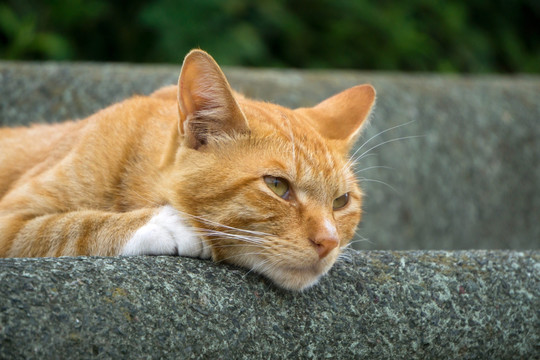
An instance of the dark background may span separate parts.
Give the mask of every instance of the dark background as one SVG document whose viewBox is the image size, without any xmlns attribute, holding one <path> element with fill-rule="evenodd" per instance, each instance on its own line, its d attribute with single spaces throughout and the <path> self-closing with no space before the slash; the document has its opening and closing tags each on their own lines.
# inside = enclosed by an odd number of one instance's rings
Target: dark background
<svg viewBox="0 0 540 360">
<path fill-rule="evenodd" d="M 105 0 L 14 0 L 0 3 L 0 58 L 14 60 L 50 60 L 179 63 L 190 48 L 199 47 L 211 53 L 220 64 L 261 67 L 340 68 L 371 70 L 477 73 L 540 73 L 540 4 L 539 0 L 457 0 L 453 1 L 433 0 L 378 1 L 358 0 L 259 0 L 204 0 L 190 1 L 156 0 L 109 1 Z"/>
</svg>

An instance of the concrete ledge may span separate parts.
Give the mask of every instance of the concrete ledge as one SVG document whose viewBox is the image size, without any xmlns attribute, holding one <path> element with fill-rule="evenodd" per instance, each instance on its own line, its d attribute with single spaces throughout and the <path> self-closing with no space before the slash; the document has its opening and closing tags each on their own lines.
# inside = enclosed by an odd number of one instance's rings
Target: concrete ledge
<svg viewBox="0 0 540 360">
<path fill-rule="evenodd" d="M 174 257 L 18 259 L 0 260 L 0 358 L 95 358 L 355 358 L 386 359 L 394 358 L 529 359 L 540 357 L 540 252 L 482 251 L 447 252 L 352 252 L 348 260 L 338 263 L 319 285 L 303 293 L 292 293 L 277 289 L 260 277 L 244 270 L 205 261 Z"/>
<path fill-rule="evenodd" d="M 0 358 L 198 358 L 435 358 L 540 358 L 540 251 L 475 251 L 351 252 L 350 260 L 339 262 L 317 287 L 303 293 L 284 292 L 245 270 L 206 261 L 169 257 L 20 259 L 0 259 Z M 438 249 L 483 248 L 538 249 L 540 245 L 540 191 L 540 125 L 540 77 L 465 77 L 420 75 L 225 69 L 233 86 L 249 95 L 293 107 L 311 105 L 340 90 L 363 82 L 373 83 L 379 92 L 375 116 L 363 139 L 396 125 L 415 122 L 379 137 L 373 145 L 399 137 L 422 134 L 421 140 L 393 142 L 377 149 L 376 155 L 362 162 L 365 193 L 365 215 L 359 232 L 371 241 L 359 243 L 362 249 Z M 0 62 L 0 125 L 7 126 L 84 117 L 102 107 L 136 93 L 146 93 L 175 82 L 181 66 L 150 66 Z M 373 166 L 392 166 L 391 172 Z M 390 184 L 394 191 L 378 183 Z"/>
</svg>

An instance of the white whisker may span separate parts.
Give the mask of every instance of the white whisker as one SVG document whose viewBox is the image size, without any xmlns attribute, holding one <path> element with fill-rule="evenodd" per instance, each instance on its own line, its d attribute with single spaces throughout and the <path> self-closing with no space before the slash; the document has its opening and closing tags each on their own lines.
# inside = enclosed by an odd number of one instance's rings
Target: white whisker
<svg viewBox="0 0 540 360">
<path fill-rule="evenodd" d="M 363 238 L 359 239 L 356 239 L 352 241 L 350 241 L 347 245 L 342 248 L 345 249 L 352 249 L 354 244 L 361 243 L 366 243 L 364 242 L 371 243 L 372 243 L 369 239 L 361 237 Z"/>
<path fill-rule="evenodd" d="M 407 136 L 391 139 L 378 144 L 374 146 L 367 150 L 356 158 L 359 160 L 362 159 L 364 155 L 377 148 L 383 145 L 394 142 L 404 140 L 424 137 L 424 135 L 413 135 L 411 136 Z"/>
<path fill-rule="evenodd" d="M 380 180 L 364 178 L 360 178 L 359 181 L 362 182 L 373 182 L 381 184 L 386 186 L 392 190 L 397 193 L 399 193 L 395 188 L 385 182 Z"/>
<path fill-rule="evenodd" d="M 265 243 L 266 239 L 259 237 L 248 236 L 235 234 L 212 230 L 202 229 L 197 229 L 194 231 L 199 233 L 199 235 L 213 237 L 219 236 L 220 237 L 224 237 L 228 239 L 241 240 L 246 242 L 250 242 L 256 244 L 260 244 Z"/>
<path fill-rule="evenodd" d="M 219 223 L 218 222 L 207 219 L 201 216 L 192 215 L 184 212 L 182 211 L 178 211 L 184 215 L 189 217 L 200 221 L 206 224 L 212 225 L 217 227 L 221 227 L 227 229 L 250 234 L 254 235 L 267 236 L 272 236 L 272 234 L 265 233 L 263 232 L 237 228 Z"/>
<path fill-rule="evenodd" d="M 358 164 L 358 160 L 360 159 L 355 159 L 351 162 L 352 159 L 349 160 L 349 164 L 347 167 L 343 167 L 342 169 L 342 173 L 343 171 L 347 171 L 350 169 L 354 167 Z M 375 153 L 369 153 L 371 154 L 366 154 L 364 157 L 364 159 L 370 157 L 376 157 L 379 155 Z"/>
<path fill-rule="evenodd" d="M 244 248 L 249 246 L 254 247 L 262 247 L 258 244 L 242 243 L 240 244 L 214 244 L 213 247 L 222 249 L 229 248 Z M 262 248 L 263 248 L 267 247 L 263 245 Z M 216 239 L 219 240 L 221 239 Z"/>
<path fill-rule="evenodd" d="M 257 264 L 250 269 L 245 273 L 243 277 L 245 278 L 246 276 L 252 272 L 257 272 L 261 269 L 265 267 L 268 263 L 272 262 L 272 258 L 268 258 Z"/>
<path fill-rule="evenodd" d="M 385 133 L 390 131 L 410 124 L 416 121 L 417 120 L 412 120 L 408 122 L 403 124 L 397 125 L 382 131 L 374 135 L 364 142 L 361 146 L 356 149 L 354 153 L 350 156 L 350 161 L 345 164 L 345 168 L 348 168 L 349 163 L 362 148 L 375 138 Z"/>
<path fill-rule="evenodd" d="M 394 168 L 387 166 L 371 166 L 358 170 L 355 171 L 356 174 L 361 172 L 373 169 L 383 169 L 394 170 Z"/>
</svg>

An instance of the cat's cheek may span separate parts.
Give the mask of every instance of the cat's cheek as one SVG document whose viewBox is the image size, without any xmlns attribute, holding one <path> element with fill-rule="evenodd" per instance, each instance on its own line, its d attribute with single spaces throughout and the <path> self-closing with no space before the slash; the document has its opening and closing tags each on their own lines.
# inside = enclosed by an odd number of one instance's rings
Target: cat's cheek
<svg viewBox="0 0 540 360">
<path fill-rule="evenodd" d="M 130 256 L 133 255 L 175 255 L 204 258 L 210 258 L 211 254 L 210 248 L 204 244 L 203 240 L 197 236 L 193 230 L 185 224 L 183 220 L 175 209 L 170 206 L 164 206 L 143 226 L 134 233 L 122 249 L 120 255 Z"/>
</svg>

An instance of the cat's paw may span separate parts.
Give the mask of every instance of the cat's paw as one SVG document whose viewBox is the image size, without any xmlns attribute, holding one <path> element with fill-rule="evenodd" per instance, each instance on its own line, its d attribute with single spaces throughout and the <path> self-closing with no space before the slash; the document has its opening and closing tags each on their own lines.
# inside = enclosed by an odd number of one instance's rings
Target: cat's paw
<svg viewBox="0 0 540 360">
<path fill-rule="evenodd" d="M 202 239 L 196 235 L 194 231 L 185 224 L 178 211 L 170 206 L 164 206 L 143 226 L 136 231 L 121 251 L 121 255 L 175 255 L 204 258 L 209 258 L 211 254 L 209 247 L 205 245 Z"/>
</svg>

